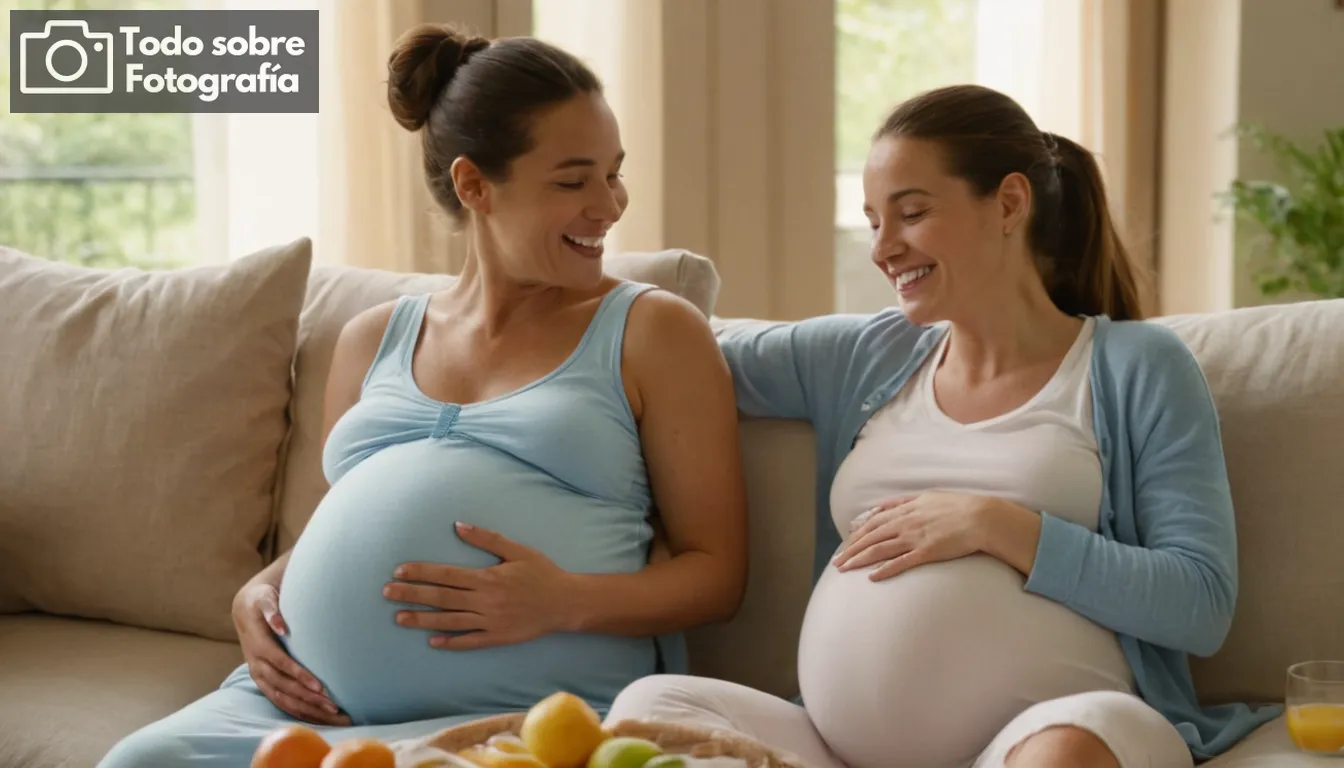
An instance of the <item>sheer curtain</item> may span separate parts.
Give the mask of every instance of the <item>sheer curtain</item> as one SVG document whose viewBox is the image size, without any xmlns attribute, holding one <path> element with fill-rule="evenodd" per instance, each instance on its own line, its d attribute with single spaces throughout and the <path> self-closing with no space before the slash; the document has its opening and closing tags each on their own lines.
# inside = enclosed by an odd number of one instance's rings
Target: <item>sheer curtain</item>
<svg viewBox="0 0 1344 768">
<path fill-rule="evenodd" d="M 1013 96 L 1033 115 L 1041 129 L 1068 136 L 1095 153 L 1106 180 L 1113 215 L 1136 259 L 1151 268 L 1155 262 L 1156 198 L 1160 117 L 1160 31 L 1164 0 L 981 0 L 978 13 L 977 81 Z M 1146 300 L 1150 311 L 1155 311 L 1156 289 L 1150 285 Z"/>
<path fill-rule="evenodd" d="M 193 131 L 198 242 L 202 251 L 199 261 L 217 263 L 239 257 L 271 245 L 305 236 L 314 237 L 318 227 L 318 171 L 317 136 L 320 114 L 264 114 L 194 114 Z M 194 0 L 190 7 L 217 10 L 318 10 L 318 0 Z M 318 45 L 325 49 L 327 41 L 321 38 Z"/>
<path fill-rule="evenodd" d="M 466 245 L 456 236 L 424 187 L 419 137 L 399 127 L 388 112 L 386 93 L 386 62 L 398 37 L 421 21 L 455 21 L 482 35 L 495 36 L 526 31 L 531 22 L 525 0 L 201 0 L 215 8 L 306 8 L 320 11 L 320 112 L 309 115 L 228 114 L 196 116 L 197 223 L 205 261 L 219 262 L 304 235 L 313 238 L 316 263 L 371 267 L 403 271 L 454 272 L 461 266 Z"/>
</svg>

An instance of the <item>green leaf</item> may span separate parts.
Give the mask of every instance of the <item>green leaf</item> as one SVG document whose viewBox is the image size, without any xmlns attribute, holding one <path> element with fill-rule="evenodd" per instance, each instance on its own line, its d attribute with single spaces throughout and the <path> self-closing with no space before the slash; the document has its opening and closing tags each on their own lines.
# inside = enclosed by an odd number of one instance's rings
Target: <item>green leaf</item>
<svg viewBox="0 0 1344 768">
<path fill-rule="evenodd" d="M 1221 204 L 1234 210 L 1238 218 L 1265 232 L 1275 258 L 1256 282 L 1267 297 L 1296 289 L 1324 298 L 1344 298 L 1344 128 L 1325 130 L 1317 146 L 1307 147 L 1256 124 L 1236 125 L 1233 133 L 1258 151 L 1273 157 L 1281 173 L 1278 179 L 1237 179 L 1217 197 Z"/>
</svg>

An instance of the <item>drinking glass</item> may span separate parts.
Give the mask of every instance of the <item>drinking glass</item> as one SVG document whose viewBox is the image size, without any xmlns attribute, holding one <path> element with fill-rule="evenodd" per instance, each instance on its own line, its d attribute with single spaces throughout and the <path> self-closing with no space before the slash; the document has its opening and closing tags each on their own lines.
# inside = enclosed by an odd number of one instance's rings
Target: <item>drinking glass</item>
<svg viewBox="0 0 1344 768">
<path fill-rule="evenodd" d="M 1312 754 L 1344 757 L 1344 661 L 1306 661 L 1288 667 L 1286 697 L 1286 716 L 1289 733 L 1299 749 Z"/>
</svg>

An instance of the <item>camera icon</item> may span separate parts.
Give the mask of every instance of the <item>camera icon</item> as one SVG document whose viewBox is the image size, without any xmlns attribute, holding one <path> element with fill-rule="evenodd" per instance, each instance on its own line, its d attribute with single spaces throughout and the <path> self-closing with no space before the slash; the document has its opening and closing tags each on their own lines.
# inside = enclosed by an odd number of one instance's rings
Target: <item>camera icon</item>
<svg viewBox="0 0 1344 768">
<path fill-rule="evenodd" d="M 30 32 L 21 34 L 19 44 L 19 92 L 25 94 L 107 94 L 113 92 L 113 37 L 111 32 L 90 32 L 87 22 L 82 20 L 48 20 L 42 33 Z M 71 49 L 78 58 L 78 67 L 57 66 L 56 55 L 64 49 Z"/>
</svg>

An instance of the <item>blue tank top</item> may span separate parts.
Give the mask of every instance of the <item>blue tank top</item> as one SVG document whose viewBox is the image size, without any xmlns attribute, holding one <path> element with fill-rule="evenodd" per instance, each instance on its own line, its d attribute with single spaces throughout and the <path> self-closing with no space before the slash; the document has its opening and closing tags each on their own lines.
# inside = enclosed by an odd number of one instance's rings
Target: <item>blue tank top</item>
<svg viewBox="0 0 1344 768">
<path fill-rule="evenodd" d="M 462 542 L 453 528 L 458 521 L 474 524 L 546 553 L 561 569 L 585 573 L 630 573 L 646 567 L 652 530 L 647 521 L 652 500 L 637 427 L 622 384 L 621 355 L 626 320 L 633 300 L 653 286 L 624 282 L 604 295 L 590 324 L 570 356 L 552 372 L 505 395 L 466 405 L 438 401 L 424 394 L 412 377 L 412 358 L 430 296 L 402 297 L 395 307 L 357 403 L 334 425 L 324 450 L 324 470 L 331 485 L 292 552 L 281 590 L 281 610 L 291 630 L 286 644 L 296 659 L 321 679 L 357 725 L 523 710 L 556 690 L 570 690 L 604 711 L 618 692 L 636 678 L 659 671 L 685 672 L 685 648 L 681 635 L 653 639 L 559 632 L 527 643 L 472 651 L 443 651 L 428 646 L 429 632 L 395 625 L 396 611 L 424 609 L 395 603 L 380 594 L 398 563 L 420 560 L 484 568 L 498 559 Z"/>
</svg>

